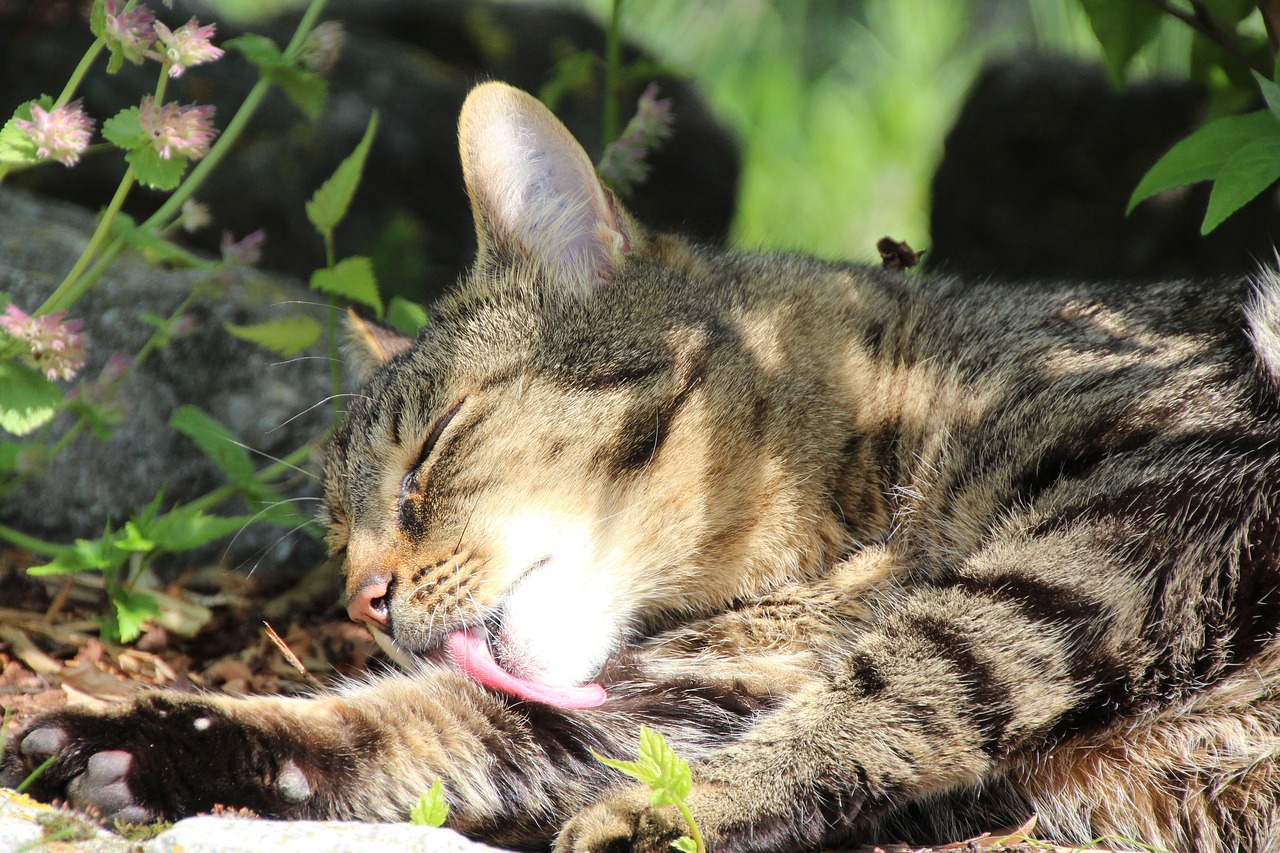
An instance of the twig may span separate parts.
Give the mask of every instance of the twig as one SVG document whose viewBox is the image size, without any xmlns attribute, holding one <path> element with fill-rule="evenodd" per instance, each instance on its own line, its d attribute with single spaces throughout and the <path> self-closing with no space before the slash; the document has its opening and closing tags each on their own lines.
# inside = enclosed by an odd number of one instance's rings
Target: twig
<svg viewBox="0 0 1280 853">
<path fill-rule="evenodd" d="M 1266 30 L 1270 47 L 1274 58 L 1280 46 L 1280 0 L 1258 0 L 1257 5 L 1260 11 Z"/>
<path fill-rule="evenodd" d="M 1245 49 L 1234 33 L 1223 29 L 1207 10 L 1201 0 L 1191 0 L 1192 13 L 1171 5 L 1167 0 L 1146 0 L 1161 11 L 1182 21 L 1252 69 L 1257 71 L 1269 80 L 1275 70 L 1256 61 Z M 1276 6 L 1276 0 L 1260 0 L 1259 6 Z M 1268 32 L 1270 38 L 1270 22 L 1265 7 L 1263 11 L 1264 20 L 1268 20 Z M 1276 40 L 1272 39 L 1273 47 Z"/>
<path fill-rule="evenodd" d="M 294 667 L 302 676 L 306 683 L 324 692 L 328 692 L 328 688 L 307 670 L 298 657 L 292 652 L 284 641 L 267 621 L 263 622 L 266 635 L 278 648 L 288 663 Z"/>
</svg>

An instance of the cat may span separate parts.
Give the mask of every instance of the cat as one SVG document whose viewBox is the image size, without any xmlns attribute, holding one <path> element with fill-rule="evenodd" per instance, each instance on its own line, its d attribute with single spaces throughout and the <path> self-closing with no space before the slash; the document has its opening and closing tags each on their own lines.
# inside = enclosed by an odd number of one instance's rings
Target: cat
<svg viewBox="0 0 1280 853">
<path fill-rule="evenodd" d="M 665 851 L 686 825 L 594 756 L 633 756 L 642 723 L 658 731 L 693 767 L 688 805 L 712 851 L 794 850 L 910 838 L 946 841 L 1037 815 L 1039 833 L 1067 844 L 1111 835 L 1174 851 L 1280 850 L 1280 274 L 1265 269 L 1251 281 L 1007 285 L 911 275 L 802 257 L 724 251 L 645 231 L 599 181 L 586 154 L 555 117 L 531 96 L 497 82 L 474 89 L 460 114 L 460 150 L 480 244 L 474 269 L 413 340 L 355 318 L 355 357 L 369 377 L 326 450 L 324 514 L 331 551 L 345 557 L 349 614 L 390 638 L 410 668 L 306 699 L 150 693 L 102 712 L 63 708 L 38 717 L 10 741 L 4 777 L 10 784 L 50 756 L 54 761 L 29 790 L 130 820 L 177 817 L 223 804 L 273 816 L 399 820 L 438 777 L 451 807 L 449 826 L 500 845 L 568 851 Z"/>
</svg>

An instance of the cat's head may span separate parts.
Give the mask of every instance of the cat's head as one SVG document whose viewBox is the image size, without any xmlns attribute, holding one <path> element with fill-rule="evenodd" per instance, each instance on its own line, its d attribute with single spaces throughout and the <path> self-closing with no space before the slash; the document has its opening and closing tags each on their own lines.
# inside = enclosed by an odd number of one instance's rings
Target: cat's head
<svg viewBox="0 0 1280 853">
<path fill-rule="evenodd" d="M 759 554 L 780 545 L 766 493 L 783 494 L 762 443 L 762 393 L 734 370 L 735 352 L 719 308 L 710 307 L 699 255 L 676 239 L 646 235 L 597 178 L 590 160 L 559 121 L 535 99 L 505 85 L 489 83 L 470 94 L 460 120 L 460 149 L 480 245 L 476 267 L 457 292 L 432 308 L 430 325 L 412 341 L 357 321 L 357 340 L 373 371 L 327 451 L 325 505 L 331 546 L 345 553 L 350 614 L 387 630 L 402 649 L 447 661 L 444 646 L 483 645 L 502 669 L 526 683 L 561 687 L 589 683 L 612 652 L 636 632 L 674 614 L 707 611 L 760 587 Z"/>
</svg>

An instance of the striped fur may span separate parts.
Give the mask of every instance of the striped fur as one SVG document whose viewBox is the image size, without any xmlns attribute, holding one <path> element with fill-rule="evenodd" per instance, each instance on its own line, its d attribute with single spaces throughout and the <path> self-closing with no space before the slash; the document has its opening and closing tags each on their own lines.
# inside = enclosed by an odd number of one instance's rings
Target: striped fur
<svg viewBox="0 0 1280 853">
<path fill-rule="evenodd" d="M 1062 843 L 1112 835 L 1175 851 L 1264 851 L 1280 848 L 1280 647 L 1280 278 L 1268 271 L 1255 281 L 1057 284 L 1022 288 L 915 277 L 799 257 L 728 253 L 646 233 L 598 186 L 581 187 L 584 157 L 553 118 L 526 95 L 488 83 L 463 110 L 463 149 L 482 247 L 476 269 L 412 345 L 375 346 L 386 363 L 374 373 L 328 449 L 325 502 L 333 550 L 346 553 L 349 595 L 379 585 L 388 630 L 415 668 L 311 700 L 148 697 L 104 716 L 64 711 L 34 722 L 9 771 L 58 751 L 40 792 L 102 802 L 127 783 L 122 807 L 171 816 L 226 802 L 280 815 L 398 819 L 435 777 L 443 778 L 457 829 L 504 844 L 570 850 L 665 850 L 682 828 L 590 755 L 632 753 L 641 723 L 660 729 L 695 768 L 689 804 L 715 851 L 791 850 L 879 840 L 946 840 L 1039 813 L 1041 827 Z M 601 708 L 568 711 L 491 692 L 453 669 L 441 647 L 448 632 L 484 624 L 508 669 L 553 684 L 603 683 L 610 698 Z M 85 768 L 91 753 L 131 756 L 115 776 Z"/>
</svg>

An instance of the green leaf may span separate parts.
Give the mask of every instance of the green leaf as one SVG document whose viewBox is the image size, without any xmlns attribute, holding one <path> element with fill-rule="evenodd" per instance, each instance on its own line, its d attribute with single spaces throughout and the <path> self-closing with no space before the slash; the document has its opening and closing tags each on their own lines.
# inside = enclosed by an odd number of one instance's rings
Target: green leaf
<svg viewBox="0 0 1280 853">
<path fill-rule="evenodd" d="M 682 853 L 697 853 L 697 846 L 695 840 L 687 836 L 682 836 L 671 843 L 671 846 Z"/>
<path fill-rule="evenodd" d="M 1122 85 L 1125 79 L 1125 72 L 1134 55 L 1156 35 L 1163 14 L 1157 7 L 1142 0 L 1080 0 L 1092 28 L 1102 48 L 1110 76 L 1116 85 Z"/>
<path fill-rule="evenodd" d="M 128 151 L 125 156 L 126 161 L 134 168 L 138 182 L 152 189 L 173 190 L 179 185 L 188 165 L 188 160 L 181 156 L 174 156 L 168 159 L 162 158 L 156 150 L 149 145 Z"/>
<path fill-rule="evenodd" d="M 1249 16 L 1256 7 L 1255 0 L 1200 0 L 1203 6 L 1216 18 L 1221 22 L 1232 25 L 1236 24 Z"/>
<path fill-rule="evenodd" d="M 19 128 L 16 123 L 18 120 L 31 121 L 31 106 L 37 104 L 47 110 L 52 108 L 53 99 L 47 96 L 28 101 L 18 106 L 11 117 L 0 130 L 0 162 L 12 164 L 33 164 L 39 162 L 36 143 L 27 133 Z"/>
<path fill-rule="evenodd" d="M 392 296 L 385 317 L 386 322 L 401 333 L 412 336 L 429 323 L 427 311 L 421 304 L 410 301 L 398 296 Z"/>
<path fill-rule="evenodd" d="M 134 219 L 120 211 L 113 220 L 110 227 L 112 236 L 143 252 L 149 261 L 170 266 L 214 270 L 219 264 L 194 254 L 146 229 L 138 227 Z"/>
<path fill-rule="evenodd" d="M 0 472 L 9 473 L 16 471 L 19 456 L 27 445 L 22 443 L 0 440 Z"/>
<path fill-rule="evenodd" d="M 414 825 L 421 825 L 433 827 L 439 827 L 443 825 L 449 812 L 449 807 L 445 799 L 441 782 L 438 778 L 427 793 L 423 794 L 411 808 L 410 813 L 410 822 Z"/>
<path fill-rule="evenodd" d="M 169 426 L 191 439 L 203 453 L 211 459 L 233 484 L 250 488 L 255 482 L 255 469 L 249 454 L 240 444 L 233 433 L 225 426 L 195 406 L 185 405 L 178 408 L 169 420 Z"/>
<path fill-rule="evenodd" d="M 1278 118 L 1280 118 L 1280 85 L 1273 81 L 1268 79 L 1254 70 L 1252 73 L 1257 83 L 1265 101 L 1271 113 Z"/>
<path fill-rule="evenodd" d="M 310 119 L 314 120 L 322 113 L 328 94 L 328 87 L 324 79 L 316 73 L 294 66 L 286 66 L 265 72 L 265 77 L 281 89 L 289 99 L 293 103 Z"/>
<path fill-rule="evenodd" d="M 323 234 L 332 232 L 345 216 L 360 180 L 366 158 L 377 128 L 378 116 L 376 110 L 370 117 L 365 133 L 351 155 L 343 160 L 329 179 L 325 181 L 305 205 L 307 216 L 314 226 Z"/>
<path fill-rule="evenodd" d="M 256 66 L 264 78 L 281 89 L 285 94 L 308 118 L 315 119 L 322 111 L 327 95 L 327 83 L 318 75 L 304 69 L 295 61 L 285 56 L 271 39 L 253 33 L 224 42 L 224 47 L 240 52 Z"/>
<path fill-rule="evenodd" d="M 129 552 L 148 552 L 156 549 L 157 543 L 143 533 L 136 521 L 127 521 L 122 534 L 113 541 L 113 547 Z"/>
<path fill-rule="evenodd" d="M 593 752 L 597 760 L 632 777 L 651 789 L 650 804 L 655 807 L 674 805 L 683 801 L 692 788 L 692 777 L 687 762 L 678 756 L 666 743 L 661 734 L 641 725 L 638 760 L 630 761 L 605 758 Z"/>
<path fill-rule="evenodd" d="M 17 362 L 0 362 L 0 427 L 12 434 L 21 436 L 32 432 L 52 419 L 63 400 L 62 391 L 39 372 Z"/>
<path fill-rule="evenodd" d="M 288 65 L 288 61 L 272 39 L 259 35 L 250 33 L 226 41 L 221 44 L 223 48 L 241 53 L 262 72 Z"/>
<path fill-rule="evenodd" d="M 1280 133 L 1280 124 L 1268 110 L 1261 110 L 1242 116 L 1230 116 L 1208 123 L 1177 143 L 1157 161 L 1141 180 L 1131 196 L 1128 213 L 1141 201 L 1163 190 L 1214 178 L 1229 158 L 1242 148 L 1255 140 Z"/>
<path fill-rule="evenodd" d="M 123 643 L 131 642 L 140 636 L 143 624 L 149 619 L 159 617 L 160 610 L 155 598 L 144 592 L 133 592 L 111 583 L 107 588 L 112 610 L 104 620 L 104 632 L 108 639 Z"/>
<path fill-rule="evenodd" d="M 319 269 L 311 277 L 310 286 L 314 289 L 331 296 L 335 296 L 371 308 L 380 316 L 384 312 L 371 262 L 367 257 L 354 256 L 343 260 L 330 269 Z"/>
<path fill-rule="evenodd" d="M 258 519 L 252 516 L 213 516 L 189 507 L 181 507 L 164 515 L 153 524 L 149 532 L 162 550 L 178 552 L 190 550 L 240 532 L 248 524 Z"/>
<path fill-rule="evenodd" d="M 1202 235 L 1207 234 L 1238 209 L 1272 185 L 1280 176 L 1280 131 L 1273 135 L 1256 140 L 1241 148 L 1229 158 L 1218 173 L 1213 186 L 1201 230 Z"/>
<path fill-rule="evenodd" d="M 103 138 L 114 145 L 125 150 L 131 150 L 149 144 L 148 135 L 141 125 L 140 120 L 140 107 L 134 106 L 122 110 L 114 116 L 103 122 L 102 131 Z"/>
<path fill-rule="evenodd" d="M 77 539 L 74 545 L 67 548 L 54 557 L 49 563 L 28 569 L 29 573 L 36 576 L 63 575 L 87 571 L 96 571 L 115 572 L 128 558 L 128 553 L 113 547 L 115 535 L 109 532 L 100 540 Z"/>
<path fill-rule="evenodd" d="M 270 351 L 286 357 L 291 357 L 308 348 L 318 341 L 323 331 L 321 324 L 312 318 L 300 315 L 297 315 L 250 325 L 240 325 L 224 322 L 224 328 L 234 336 L 251 342 Z"/>
</svg>

